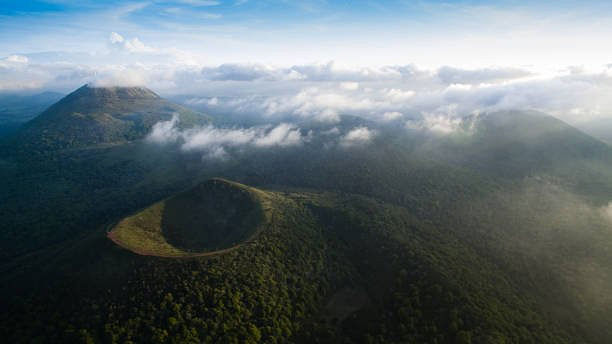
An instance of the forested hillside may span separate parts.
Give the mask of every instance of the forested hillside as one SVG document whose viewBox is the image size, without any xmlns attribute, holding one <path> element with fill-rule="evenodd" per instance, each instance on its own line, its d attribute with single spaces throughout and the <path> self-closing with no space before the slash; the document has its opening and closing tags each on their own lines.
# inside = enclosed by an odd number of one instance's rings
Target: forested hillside
<svg viewBox="0 0 612 344">
<path fill-rule="evenodd" d="M 182 149 L 180 143 L 163 145 L 148 143 L 144 126 L 135 137 L 127 132 L 98 141 L 49 137 L 42 119 L 2 143 L 0 162 L 0 201 L 0 272 L 2 335 L 14 342 L 189 342 L 506 343 L 608 343 L 612 338 L 607 319 L 612 317 L 611 221 L 608 192 L 612 188 L 611 147 L 541 113 L 509 113 L 483 114 L 463 129 L 448 135 L 434 135 L 345 115 L 338 123 L 300 122 L 301 144 L 262 148 L 254 146 L 228 147 L 224 159 L 209 159 L 200 152 Z M 366 144 L 344 145 L 338 141 L 356 128 L 366 127 L 376 134 Z M 48 146 L 22 144 L 13 138 L 28 134 L 48 141 Z M 218 188 L 204 182 L 214 177 L 237 181 Z M 142 118 L 168 121 L 172 115 L 164 110 Z M 61 125 L 61 137 L 78 137 L 75 127 Z M 134 118 L 120 111 L 112 117 L 127 123 Z M 65 112 L 58 116 L 51 126 L 65 122 Z M 104 92 L 94 98 L 109 104 Z M 266 199 L 246 197 L 252 191 Z M 71 103 L 65 100 L 49 110 Z M 100 119 L 97 111 L 87 115 Z M 111 100 L 122 97 L 111 92 Z"/>
<path fill-rule="evenodd" d="M 571 342 L 569 333 L 547 320 L 534 306 L 534 301 L 520 292 L 510 278 L 463 244 L 453 235 L 419 221 L 405 209 L 358 196 L 297 192 L 277 193 L 271 222 L 254 240 L 234 251 L 211 257 L 176 259 L 139 256 L 115 247 L 98 233 L 59 253 L 52 263 L 51 280 L 57 280 L 57 270 L 67 274 L 37 297 L 13 300 L 8 307 L 12 316 L 3 319 L 3 329 L 15 342 L 34 335 L 55 341 L 73 340 L 115 342 L 135 341 L 158 342 L 370 342 L 374 343 L 407 342 L 467 343 L 472 342 Z M 65 303 L 76 294 L 79 301 Z M 35 321 L 41 316 L 51 322 Z"/>
<path fill-rule="evenodd" d="M 11 139 L 14 147 L 25 154 L 42 153 L 52 150 L 93 146 L 103 144 L 117 144 L 142 139 L 150 132 L 153 125 L 162 120 L 170 120 L 174 114 L 179 119 L 181 127 L 187 127 L 208 122 L 208 117 L 167 101 L 145 87 L 121 87 L 103 88 L 84 85 L 51 106 L 38 116 L 24 125 Z"/>
</svg>

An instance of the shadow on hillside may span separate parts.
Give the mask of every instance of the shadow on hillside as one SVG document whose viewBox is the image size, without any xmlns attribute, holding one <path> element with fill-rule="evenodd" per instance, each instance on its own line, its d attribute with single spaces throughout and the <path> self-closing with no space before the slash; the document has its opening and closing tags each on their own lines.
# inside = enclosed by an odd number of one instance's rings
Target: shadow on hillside
<svg viewBox="0 0 612 344">
<path fill-rule="evenodd" d="M 209 181 L 192 190 L 178 195 L 166 201 L 162 218 L 162 232 L 168 243 L 178 248 L 192 252 L 204 252 L 224 249 L 235 245 L 247 239 L 253 234 L 264 218 L 261 206 L 257 200 L 246 191 L 220 181 Z"/>
</svg>

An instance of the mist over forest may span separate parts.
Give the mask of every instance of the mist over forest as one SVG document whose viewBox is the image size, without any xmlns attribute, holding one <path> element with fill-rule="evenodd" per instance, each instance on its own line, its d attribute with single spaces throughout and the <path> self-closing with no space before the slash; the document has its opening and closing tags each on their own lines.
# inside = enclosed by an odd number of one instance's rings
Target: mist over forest
<svg viewBox="0 0 612 344">
<path fill-rule="evenodd" d="M 612 101 L 612 69 L 609 44 L 611 4 L 601 1 L 520 4 L 513 1 L 393 1 L 367 2 L 219 0 L 123 1 L 9 1 L 0 8 L 0 289 L 0 336 L 9 343 L 425 343 L 437 344 L 544 343 L 612 343 Z"/>
</svg>

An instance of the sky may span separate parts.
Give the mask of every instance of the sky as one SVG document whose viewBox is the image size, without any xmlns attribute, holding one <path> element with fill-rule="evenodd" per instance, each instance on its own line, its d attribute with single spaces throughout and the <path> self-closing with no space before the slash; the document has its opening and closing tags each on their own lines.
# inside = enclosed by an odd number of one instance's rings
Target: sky
<svg viewBox="0 0 612 344">
<path fill-rule="evenodd" d="M 0 55 L 9 56 L 47 53 L 38 56 L 88 64 L 97 63 L 111 53 L 107 38 L 114 32 L 136 43 L 126 48 L 136 52 L 156 51 L 158 55 L 172 55 L 178 62 L 214 65 L 225 63 L 262 63 L 278 65 L 290 65 L 332 61 L 345 66 L 401 65 L 410 63 L 429 68 L 450 64 L 456 67 L 513 66 L 544 68 L 559 68 L 573 64 L 595 66 L 610 63 L 612 46 L 606 43 L 612 32 L 612 4 L 606 1 L 442 1 L 420 1 L 398 0 L 387 1 L 265 0 L 214 0 L 134 1 L 2 0 L 0 8 Z M 92 54 L 101 58 L 88 58 Z"/>
<path fill-rule="evenodd" d="M 50 90 L 66 93 L 86 83 L 96 86 L 146 86 L 165 96 L 183 95 L 183 101 L 212 113 L 253 114 L 268 118 L 298 117 L 332 122 L 342 114 L 352 114 L 385 121 L 419 119 L 418 123 L 405 123 L 411 127 L 425 126 L 445 133 L 459 127 L 461 117 L 494 110 L 535 110 L 549 113 L 572 124 L 596 123 L 610 117 L 612 105 L 609 95 L 612 90 L 612 2 L 591 0 L 526 1 L 448 0 L 333 1 L 321 0 L 160 0 L 138 1 L 0 0 L 0 92 L 36 92 Z"/>
</svg>

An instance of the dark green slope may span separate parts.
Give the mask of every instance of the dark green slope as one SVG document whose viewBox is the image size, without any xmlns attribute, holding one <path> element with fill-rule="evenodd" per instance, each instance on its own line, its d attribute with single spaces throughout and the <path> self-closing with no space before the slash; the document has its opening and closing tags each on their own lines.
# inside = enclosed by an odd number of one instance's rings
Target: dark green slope
<svg viewBox="0 0 612 344">
<path fill-rule="evenodd" d="M 398 132 L 387 135 L 381 134 L 374 144 L 347 150 L 340 147 L 325 149 L 326 141 L 319 140 L 300 147 L 236 151 L 233 158 L 227 161 L 202 160 L 201 153 L 186 154 L 173 147 L 162 147 L 141 142 L 110 146 L 98 146 L 94 148 L 48 151 L 42 156 L 0 157 L 0 173 L 8 182 L 0 185 L 0 216 L 3 220 L 3 229 L 0 233 L 0 258 L 5 259 L 66 240 L 79 233 L 84 233 L 188 187 L 206 178 L 222 176 L 252 185 L 284 185 L 341 191 L 378 197 L 391 202 L 406 205 L 421 217 L 431 213 L 432 207 L 454 202 L 456 198 L 485 193 L 492 184 L 470 171 L 414 157 L 411 138 L 408 143 Z M 369 124 L 365 121 L 350 117 L 345 125 L 349 129 L 356 125 Z"/>
<path fill-rule="evenodd" d="M 13 94 L 0 94 L 0 137 L 10 134 L 17 130 L 24 123 L 38 115 L 48 107 L 60 99 L 64 95 L 54 92 L 45 92 L 31 95 Z"/>
<path fill-rule="evenodd" d="M 594 136 L 609 144 L 612 144 L 612 118 L 609 117 L 611 116 L 607 116 L 603 118 L 596 119 L 579 124 L 577 127 Z"/>
<path fill-rule="evenodd" d="M 168 150 L 143 143 L 142 139 L 148 134 L 155 123 L 178 116 L 181 128 L 207 123 L 208 117 L 166 101 L 147 88 L 131 87 L 99 88 L 83 86 L 62 99 L 25 125 L 13 135 L 0 140 L 0 178 L 4 181 L 0 187 L 0 214 L 4 219 L 0 225 L 0 261 L 54 244 L 89 231 L 112 219 L 193 184 L 189 179 L 194 177 L 193 168 L 181 162 L 182 157 Z"/>
<path fill-rule="evenodd" d="M 189 187 L 198 182 L 208 167 L 214 169 L 214 164 L 204 165 L 186 160 L 184 156 L 172 150 L 160 149 L 153 145 L 136 142 L 128 144 L 77 150 L 60 150 L 29 158 L 25 157 L 7 159 L 4 167 L 0 169 L 0 177 L 7 182 L 0 184 L 0 214 L 2 221 L 0 228 L 0 261 L 6 261 L 12 257 L 61 243 L 94 230 L 127 214 Z"/>
<path fill-rule="evenodd" d="M 179 126 L 183 128 L 207 122 L 207 117 L 165 100 L 147 88 L 141 87 L 93 87 L 85 85 L 65 97 L 50 107 L 37 117 L 23 126 L 16 134 L 12 141 L 22 151 L 44 152 L 50 150 L 70 148 L 79 148 L 101 144 L 117 144 L 144 138 L 148 134 L 155 123 L 165 120 L 170 120 L 175 113 L 180 119 Z"/>
<path fill-rule="evenodd" d="M 351 117 L 336 124 L 343 133 L 357 125 L 368 125 L 379 133 L 369 145 L 343 148 L 319 136 L 299 147 L 235 150 L 227 161 L 202 160 L 201 154 L 189 154 L 136 142 L 119 146 L 53 151 L 38 159 L 0 159 L 0 172 L 6 176 L 0 198 L 3 287 L 18 288 L 4 293 L 6 336 L 24 337 L 38 332 L 49 338 L 93 337 L 108 342 L 116 335 L 118 341 L 172 337 L 185 342 L 189 336 L 208 337 L 237 336 L 244 341 L 258 333 L 270 343 L 272 336 L 296 341 L 299 337 L 331 343 L 345 337 L 356 342 L 468 342 L 577 342 L 608 343 L 612 338 L 607 321 L 612 316 L 610 251 L 612 236 L 600 206 L 607 205 L 610 183 L 606 146 L 555 120 L 529 113 L 478 124 L 482 130 L 470 135 L 454 135 L 450 140 L 420 135 Z M 282 196 L 296 203 L 283 211 L 283 225 L 258 237 L 257 244 L 213 259 L 197 258 L 184 261 L 137 256 L 116 247 L 104 237 L 103 226 L 213 176 L 221 176 L 255 186 L 269 185 L 280 191 L 292 187 L 331 191 L 338 196 L 296 192 Z M 518 135 L 533 126 L 538 134 Z M 8 302 L 17 295 L 26 295 L 25 301 Z M 44 287 L 31 295 L 26 289 Z"/>
<path fill-rule="evenodd" d="M 612 195 L 612 150 L 610 146 L 553 117 L 537 112 L 510 111 L 485 114 L 475 118 L 466 120 L 466 126 L 473 125 L 472 129 L 465 132 L 460 132 L 444 139 L 433 142 L 431 146 L 423 150 L 424 154 L 434 156 L 443 161 L 459 165 L 497 178 L 516 179 L 533 176 L 550 176 L 556 178 L 574 191 L 595 201 L 607 203 Z"/>
<path fill-rule="evenodd" d="M 19 342 L 24 339 L 54 342 L 151 342 L 156 343 L 201 342 L 406 343 L 473 343 L 509 342 L 570 343 L 569 335 L 533 307 L 534 300 L 520 291 L 510 278 L 451 234 L 417 220 L 405 209 L 358 196 L 311 192 L 267 192 L 274 195 L 272 221 L 253 241 L 232 251 L 212 257 L 177 258 L 171 259 L 137 255 L 114 245 L 100 231 L 77 241 L 41 264 L 39 274 L 50 282 L 45 285 L 32 285 L 38 293 L 4 301 L 1 328 L 6 339 Z M 2 293 L 14 293 L 6 285 Z"/>
</svg>

